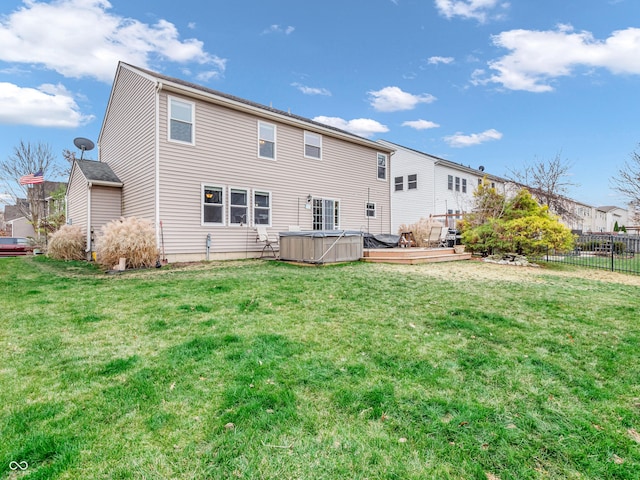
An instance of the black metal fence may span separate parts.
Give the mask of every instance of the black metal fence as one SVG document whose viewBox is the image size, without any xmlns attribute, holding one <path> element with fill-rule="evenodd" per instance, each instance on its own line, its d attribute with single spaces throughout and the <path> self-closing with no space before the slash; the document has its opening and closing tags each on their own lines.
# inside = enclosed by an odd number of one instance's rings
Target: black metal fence
<svg viewBox="0 0 640 480">
<path fill-rule="evenodd" d="M 544 254 L 532 259 L 537 261 L 556 262 L 591 268 L 602 269 L 640 275 L 640 235 L 581 234 L 577 237 L 574 250 L 567 252 L 548 251 Z"/>
</svg>

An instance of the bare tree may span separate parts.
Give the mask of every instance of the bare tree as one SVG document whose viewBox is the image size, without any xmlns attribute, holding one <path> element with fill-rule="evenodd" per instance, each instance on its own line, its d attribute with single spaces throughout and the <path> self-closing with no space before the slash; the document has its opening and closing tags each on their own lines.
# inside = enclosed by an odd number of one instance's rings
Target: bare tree
<svg viewBox="0 0 640 480">
<path fill-rule="evenodd" d="M 43 178 L 57 176 L 60 172 L 58 165 L 49 145 L 41 143 L 33 144 L 29 142 L 20 141 L 19 145 L 14 147 L 13 153 L 4 160 L 0 160 L 0 182 L 6 191 L 16 203 L 21 212 L 34 226 L 38 224 L 43 207 L 45 188 L 45 183 L 30 185 L 19 185 L 20 177 L 40 171 L 43 173 Z M 19 200 L 26 198 L 26 202 Z"/>
<path fill-rule="evenodd" d="M 568 222 L 574 221 L 577 217 L 573 207 L 574 203 L 567 197 L 570 187 L 579 185 L 570 180 L 572 163 L 562 159 L 559 152 L 552 160 L 537 160 L 532 164 L 527 164 L 520 170 L 514 170 L 510 169 L 507 178 L 520 186 L 527 188 L 531 194 L 540 204 L 548 207 L 550 211 Z"/>
<path fill-rule="evenodd" d="M 634 214 L 634 221 L 640 221 L 640 214 L 638 213 L 640 209 L 640 152 L 633 152 L 630 159 L 624 163 L 623 167 L 619 170 L 616 176 L 611 179 L 612 187 L 628 199 L 630 204 L 633 208 Z"/>
</svg>

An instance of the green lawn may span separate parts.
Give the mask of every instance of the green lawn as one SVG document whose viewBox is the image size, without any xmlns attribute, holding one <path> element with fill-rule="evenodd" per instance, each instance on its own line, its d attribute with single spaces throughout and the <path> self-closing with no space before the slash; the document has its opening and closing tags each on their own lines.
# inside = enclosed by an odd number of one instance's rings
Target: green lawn
<svg viewBox="0 0 640 480">
<path fill-rule="evenodd" d="M 519 479 L 640 479 L 640 299 L 638 287 L 564 275 L 569 267 L 552 267 L 539 271 L 471 262 L 413 266 L 354 264 L 316 268 L 253 260 L 106 275 L 83 263 L 59 263 L 40 257 L 0 259 L 0 292 L 2 296 L 0 367 L 0 478 L 17 479 Z M 495 279 L 501 268 L 510 275 Z"/>
</svg>

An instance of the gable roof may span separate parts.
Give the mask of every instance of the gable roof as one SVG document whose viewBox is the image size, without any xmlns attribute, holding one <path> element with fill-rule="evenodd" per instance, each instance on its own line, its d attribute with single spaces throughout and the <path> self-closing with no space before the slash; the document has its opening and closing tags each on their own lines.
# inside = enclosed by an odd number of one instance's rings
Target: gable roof
<svg viewBox="0 0 640 480">
<path fill-rule="evenodd" d="M 79 168 L 81 172 L 88 182 L 96 185 L 121 187 L 124 185 L 113 171 L 110 166 L 105 163 L 93 160 L 75 160 L 74 167 Z"/>
<path fill-rule="evenodd" d="M 25 211 L 29 211 L 29 207 L 28 203 L 26 199 L 17 199 L 17 205 L 5 205 L 4 210 L 4 220 L 8 222 L 15 219 L 25 217 Z"/>
<path fill-rule="evenodd" d="M 461 164 L 453 162 L 449 160 L 408 147 L 397 144 L 387 140 L 379 140 L 378 143 L 395 147 L 395 149 L 401 149 L 412 152 L 419 155 L 427 157 L 434 161 L 435 164 L 452 168 L 482 177 L 486 176 L 491 179 L 507 184 L 507 180 L 496 175 L 484 171 L 484 167 L 480 167 L 477 169 Z"/>
<path fill-rule="evenodd" d="M 294 114 L 289 111 L 280 110 L 200 85 L 131 65 L 121 61 L 117 67 L 115 86 L 120 70 L 124 68 L 137 73 L 156 83 L 158 91 L 163 90 L 172 91 L 189 97 L 198 98 L 208 102 L 221 105 L 235 110 L 244 111 L 259 116 L 270 118 L 271 120 L 293 125 L 327 135 L 332 136 L 380 150 L 384 152 L 391 153 L 394 149 L 366 138 L 329 125 Z"/>
</svg>

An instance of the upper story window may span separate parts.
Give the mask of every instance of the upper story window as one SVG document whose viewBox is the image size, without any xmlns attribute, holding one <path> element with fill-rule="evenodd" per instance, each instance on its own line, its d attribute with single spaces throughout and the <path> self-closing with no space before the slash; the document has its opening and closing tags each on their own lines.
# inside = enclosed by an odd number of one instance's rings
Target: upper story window
<svg viewBox="0 0 640 480">
<path fill-rule="evenodd" d="M 459 192 L 460 190 L 460 177 L 455 177 L 455 191 Z"/>
<path fill-rule="evenodd" d="M 248 222 L 248 191 L 245 189 L 230 188 L 229 225 L 246 225 Z"/>
<path fill-rule="evenodd" d="M 403 189 L 403 176 L 398 176 L 400 177 L 395 177 L 395 191 L 402 191 Z"/>
<path fill-rule="evenodd" d="M 462 181 L 462 191 L 463 193 L 467 193 L 467 180 L 463 178 Z"/>
<path fill-rule="evenodd" d="M 224 221 L 224 191 L 222 187 L 216 186 L 203 186 L 202 220 L 202 223 L 223 225 Z"/>
<path fill-rule="evenodd" d="M 270 192 L 258 191 L 254 191 L 254 225 L 271 225 L 271 196 Z"/>
<path fill-rule="evenodd" d="M 448 175 L 448 190 L 453 190 L 453 177 L 452 175 Z"/>
<path fill-rule="evenodd" d="M 413 175 L 408 175 L 407 180 L 408 178 L 408 189 L 417 189 L 417 174 L 411 174 Z"/>
<path fill-rule="evenodd" d="M 380 180 L 386 180 L 387 176 L 387 155 L 382 153 L 377 153 L 377 178 Z"/>
<path fill-rule="evenodd" d="M 169 140 L 183 143 L 194 144 L 194 111 L 195 107 L 193 103 L 169 97 Z"/>
<path fill-rule="evenodd" d="M 311 132 L 304 131 L 304 156 L 308 158 L 321 159 L 322 147 L 322 136 Z"/>
<path fill-rule="evenodd" d="M 275 159 L 276 155 L 276 127 L 275 125 L 262 122 L 258 122 L 259 137 L 258 140 L 258 156 L 261 158 Z"/>
</svg>

